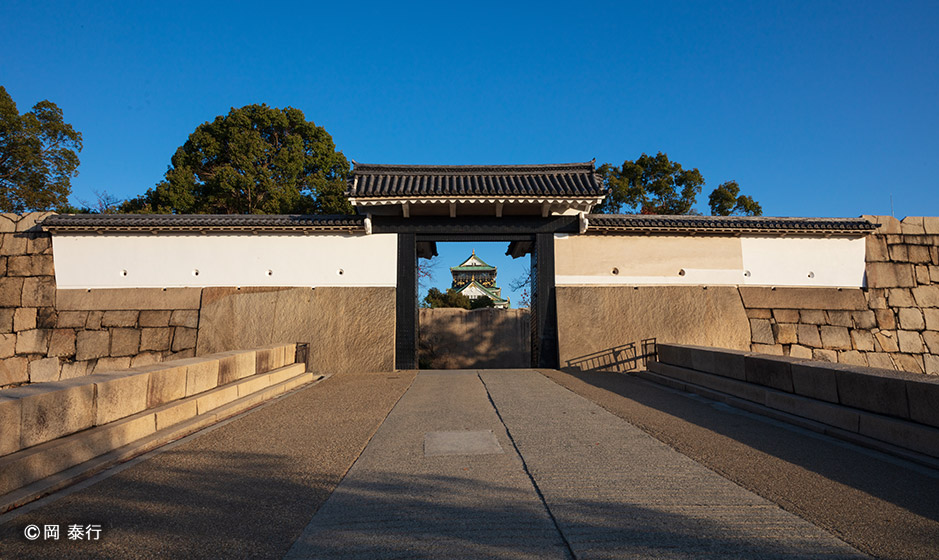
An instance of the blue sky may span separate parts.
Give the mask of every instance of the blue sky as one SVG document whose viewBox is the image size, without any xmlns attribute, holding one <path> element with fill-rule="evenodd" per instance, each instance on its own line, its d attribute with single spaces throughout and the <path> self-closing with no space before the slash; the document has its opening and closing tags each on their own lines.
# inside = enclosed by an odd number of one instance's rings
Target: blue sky
<svg viewBox="0 0 939 560">
<path fill-rule="evenodd" d="M 251 102 L 296 107 L 329 132 L 346 156 L 361 162 L 449 164 L 566 162 L 591 160 L 616 163 L 661 150 L 686 167 L 698 167 L 707 181 L 697 209 L 706 212 L 707 192 L 731 178 L 762 204 L 765 214 L 789 216 L 850 216 L 892 213 L 898 216 L 939 214 L 939 181 L 934 170 L 939 146 L 939 2 L 779 2 L 443 3 L 112 3 L 26 2 L 6 0 L 0 8 L 0 81 L 23 112 L 42 99 L 54 101 L 84 138 L 79 177 L 73 180 L 73 201 L 93 201 L 95 189 L 128 199 L 160 181 L 173 152 L 199 124 Z"/>
</svg>

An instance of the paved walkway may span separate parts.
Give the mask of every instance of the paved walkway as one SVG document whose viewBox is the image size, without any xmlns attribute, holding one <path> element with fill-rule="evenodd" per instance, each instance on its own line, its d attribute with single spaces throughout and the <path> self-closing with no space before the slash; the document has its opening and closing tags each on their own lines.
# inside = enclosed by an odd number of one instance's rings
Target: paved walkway
<svg viewBox="0 0 939 560">
<path fill-rule="evenodd" d="M 834 536 L 709 470 L 590 401 L 563 388 L 538 372 L 519 370 L 477 372 L 421 372 L 344 479 L 290 549 L 287 558 L 625 558 L 856 558 L 862 555 Z"/>
</svg>

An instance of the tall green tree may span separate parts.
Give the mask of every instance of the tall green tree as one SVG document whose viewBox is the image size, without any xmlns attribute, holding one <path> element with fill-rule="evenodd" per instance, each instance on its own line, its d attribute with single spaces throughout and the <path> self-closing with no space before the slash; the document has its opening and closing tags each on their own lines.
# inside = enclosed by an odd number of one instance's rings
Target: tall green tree
<svg viewBox="0 0 939 560">
<path fill-rule="evenodd" d="M 594 210 L 599 213 L 678 214 L 695 214 L 694 204 L 706 181 L 697 168 L 684 169 L 680 163 L 669 160 L 666 154 L 659 152 L 653 157 L 644 153 L 635 161 L 626 160 L 620 167 L 607 163 L 596 169 L 601 176 L 608 193 L 604 202 Z M 721 201 L 717 207 L 712 202 L 711 209 L 717 214 L 716 207 L 723 212 L 752 215 L 759 215 L 761 211 L 759 204 L 750 197 L 739 196 L 739 186 L 734 182 L 727 182 L 718 187 L 709 197 L 709 201 Z M 729 210 L 725 209 L 727 198 L 732 191 L 734 197 Z"/>
<path fill-rule="evenodd" d="M 302 111 L 290 107 L 282 109 L 255 104 L 236 109 L 198 126 L 173 156 L 164 180 L 141 196 L 126 202 L 122 209 L 127 212 L 252 214 L 352 214 L 351 206 L 343 195 L 349 164 L 343 154 L 337 151 L 330 135 L 322 128 L 307 120 Z"/>
<path fill-rule="evenodd" d="M 64 122 L 62 110 L 54 103 L 45 100 L 38 103 L 28 112 L 20 115 L 15 103 L 4 87 L 0 85 L 0 211 L 21 213 L 27 211 L 50 210 L 68 206 L 67 198 L 71 191 L 71 178 L 77 175 L 77 168 L 80 162 L 77 154 L 82 148 L 82 135 Z"/>
<path fill-rule="evenodd" d="M 712 214 L 721 216 L 740 215 L 758 216 L 762 214 L 762 208 L 752 197 L 739 194 L 740 190 L 739 186 L 736 181 L 728 181 L 718 186 L 709 196 L 709 204 Z"/>
</svg>

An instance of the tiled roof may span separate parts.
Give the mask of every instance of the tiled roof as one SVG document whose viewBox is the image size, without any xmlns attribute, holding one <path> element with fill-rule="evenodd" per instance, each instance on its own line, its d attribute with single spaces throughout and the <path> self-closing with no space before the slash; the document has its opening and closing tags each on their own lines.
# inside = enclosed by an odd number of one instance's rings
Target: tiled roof
<svg viewBox="0 0 939 560">
<path fill-rule="evenodd" d="M 635 231 L 639 232 L 672 231 L 678 232 L 695 231 L 730 232 L 805 233 L 866 233 L 874 230 L 877 226 L 862 218 L 818 218 L 772 217 L 702 216 L 668 215 L 624 215 L 588 214 L 589 231 L 598 232 Z"/>
<path fill-rule="evenodd" d="M 54 232 L 79 231 L 279 231 L 301 231 L 305 230 L 326 231 L 365 231 L 365 216 L 307 215 L 282 215 L 198 214 L 184 215 L 162 214 L 60 214 L 48 217 L 41 224 L 46 230 Z"/>
<path fill-rule="evenodd" d="M 351 198 L 478 198 L 482 197 L 537 198 L 595 198 L 604 196 L 604 189 L 592 162 L 542 165 L 473 165 L 459 166 L 355 164 L 346 195 Z"/>
</svg>

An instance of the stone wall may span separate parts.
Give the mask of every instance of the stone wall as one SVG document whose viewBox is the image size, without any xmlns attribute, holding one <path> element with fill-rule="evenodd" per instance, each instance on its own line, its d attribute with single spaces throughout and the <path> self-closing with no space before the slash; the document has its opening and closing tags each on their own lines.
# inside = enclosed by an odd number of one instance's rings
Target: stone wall
<svg viewBox="0 0 939 560">
<path fill-rule="evenodd" d="M 310 371 L 328 373 L 348 371 L 390 371 L 394 369 L 394 322 L 395 288 L 167 288 L 57 289 L 51 237 L 35 225 L 49 213 L 33 213 L 24 215 L 0 214 L 0 388 L 39 382 L 47 382 L 193 356 L 291 341 L 309 344 L 308 361 Z"/>
<path fill-rule="evenodd" d="M 531 317 L 529 309 L 486 309 L 468 310 L 456 308 L 420 309 L 419 319 L 420 323 L 419 362 L 423 369 L 507 368 L 528 368 L 531 364 Z"/>
<path fill-rule="evenodd" d="M 739 288 L 751 328 L 751 349 L 758 352 L 873 367 L 939 375 L 939 217 L 907 217 L 902 222 L 890 216 L 864 216 L 869 220 L 883 225 L 867 239 L 867 286 L 866 290 Z"/>
<path fill-rule="evenodd" d="M 138 291 L 131 297 L 114 297 L 113 290 L 57 290 L 50 234 L 43 232 L 35 225 L 49 213 L 32 213 L 22 215 L 0 214 L 0 388 L 30 383 L 52 381 L 158 362 L 171 357 L 190 357 L 195 355 L 199 300 L 198 294 L 176 307 L 166 308 L 166 290 L 153 290 L 155 298 Z"/>
</svg>

